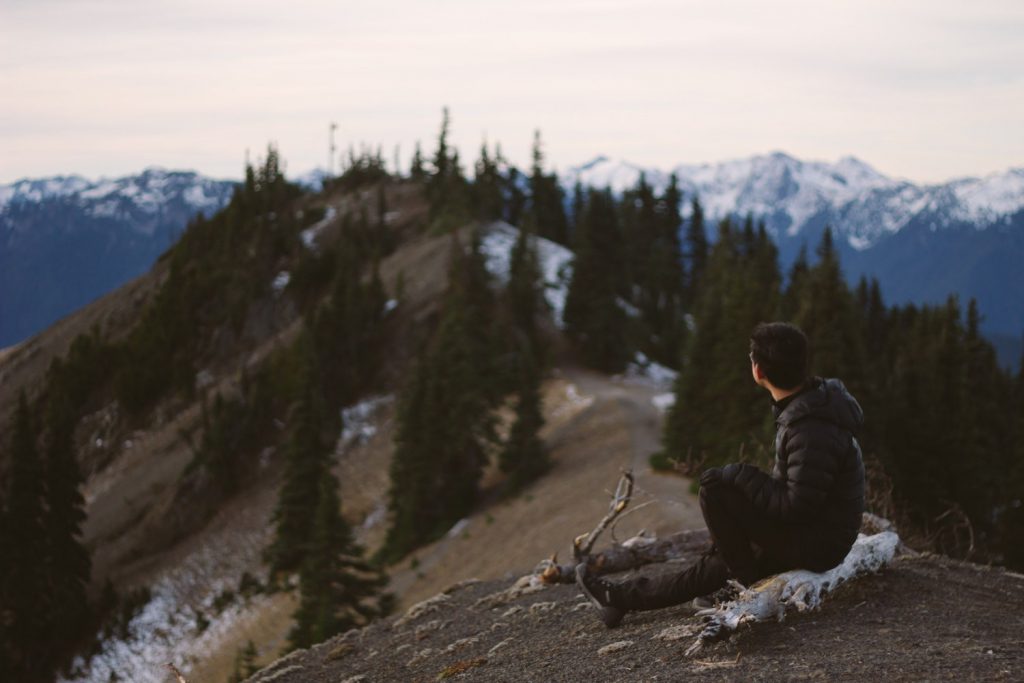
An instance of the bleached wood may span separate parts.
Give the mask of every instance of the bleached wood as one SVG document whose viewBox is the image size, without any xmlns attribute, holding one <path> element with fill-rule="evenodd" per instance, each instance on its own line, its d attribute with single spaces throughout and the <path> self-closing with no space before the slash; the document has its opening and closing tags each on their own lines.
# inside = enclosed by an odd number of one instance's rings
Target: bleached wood
<svg viewBox="0 0 1024 683">
<path fill-rule="evenodd" d="M 748 588 L 735 584 L 741 590 L 737 599 L 697 613 L 706 619 L 706 625 L 696 640 L 685 653 L 691 655 L 699 651 L 706 643 L 726 637 L 744 624 L 773 619 L 782 620 L 788 610 L 804 611 L 817 608 L 825 595 L 833 591 L 840 585 L 856 577 L 875 572 L 893 560 L 900 545 L 900 539 L 894 531 L 884 531 L 871 536 L 861 534 L 842 563 L 829 571 L 818 573 L 802 570 L 789 571 L 765 579 Z"/>
</svg>

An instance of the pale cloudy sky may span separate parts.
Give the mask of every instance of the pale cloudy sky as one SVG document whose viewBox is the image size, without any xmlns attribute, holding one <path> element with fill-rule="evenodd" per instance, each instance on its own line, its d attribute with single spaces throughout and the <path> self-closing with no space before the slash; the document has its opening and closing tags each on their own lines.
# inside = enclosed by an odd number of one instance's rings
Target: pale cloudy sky
<svg viewBox="0 0 1024 683">
<path fill-rule="evenodd" d="M 533 129 L 541 128 L 550 162 L 561 169 L 601 154 L 663 168 L 782 150 L 803 158 L 833 160 L 851 153 L 890 175 L 931 182 L 1024 166 L 1024 0 L 707 0 L 516 0 L 274 0 L 0 0 L 0 182 L 48 174 L 118 175 L 157 165 L 239 177 L 246 149 L 257 155 L 270 140 L 277 143 L 292 172 L 327 165 L 327 124 L 338 122 L 338 144 L 381 144 L 389 161 L 397 144 L 405 166 L 417 139 L 432 150 L 444 104 L 452 111 L 454 141 L 471 162 L 484 138 L 499 142 L 512 161 L 527 164 Z"/>
</svg>

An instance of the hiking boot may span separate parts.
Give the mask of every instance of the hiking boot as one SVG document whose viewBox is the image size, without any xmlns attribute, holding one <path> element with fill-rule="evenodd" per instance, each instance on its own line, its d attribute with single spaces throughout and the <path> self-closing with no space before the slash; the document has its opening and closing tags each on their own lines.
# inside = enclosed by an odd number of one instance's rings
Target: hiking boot
<svg viewBox="0 0 1024 683">
<path fill-rule="evenodd" d="M 590 575 L 584 562 L 576 566 L 575 572 L 577 585 L 599 611 L 599 617 L 608 629 L 615 628 L 622 620 L 627 611 L 611 604 L 614 585 L 606 580 Z"/>
</svg>

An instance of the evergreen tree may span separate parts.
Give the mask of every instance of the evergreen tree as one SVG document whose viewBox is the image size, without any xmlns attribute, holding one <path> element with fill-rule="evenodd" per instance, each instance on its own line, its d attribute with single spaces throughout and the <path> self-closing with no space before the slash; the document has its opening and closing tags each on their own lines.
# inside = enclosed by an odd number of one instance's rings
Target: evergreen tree
<svg viewBox="0 0 1024 683">
<path fill-rule="evenodd" d="M 297 570 L 308 553 L 311 541 L 310 521 L 316 512 L 321 479 L 328 475 L 328 450 L 321 435 L 324 420 L 322 402 L 317 390 L 315 357 L 307 329 L 297 343 L 299 356 L 300 394 L 292 405 L 288 419 L 288 430 L 284 479 L 273 515 L 276 536 L 264 554 L 272 572 Z"/>
<path fill-rule="evenodd" d="M 457 227 L 469 217 L 470 210 L 467 192 L 468 188 L 460 167 L 458 151 L 449 147 L 448 140 L 450 133 L 450 118 L 448 108 L 444 107 L 441 128 L 438 138 L 438 145 L 433 160 L 433 171 L 427 183 L 427 196 L 430 203 L 429 216 L 432 224 L 437 228 L 443 230 L 451 230 Z"/>
<path fill-rule="evenodd" d="M 863 395 L 865 359 L 858 312 L 841 271 L 830 228 L 826 228 L 817 251 L 818 263 L 808 271 L 806 283 L 793 321 L 807 334 L 810 344 L 809 353 L 812 372 L 823 376 L 841 378 L 856 395 Z"/>
<path fill-rule="evenodd" d="M 671 367 L 678 367 L 682 359 L 682 344 L 685 334 L 685 324 L 683 316 L 684 285 L 683 260 L 679 235 L 681 220 L 679 209 L 681 197 L 674 173 L 663 195 L 657 199 L 653 206 L 651 238 L 636 282 L 639 288 L 637 304 L 646 329 L 644 351 L 651 359 Z"/>
<path fill-rule="evenodd" d="M 421 150 L 420 143 L 417 141 L 411 163 L 410 172 L 410 179 L 417 181 L 423 181 L 426 177 L 426 172 L 424 168 L 423 156 Z"/>
<path fill-rule="evenodd" d="M 546 304 L 542 294 L 540 265 L 533 238 L 527 229 L 520 229 L 509 256 L 509 278 L 504 295 L 514 328 L 525 337 L 533 353 L 538 342 L 536 328 L 536 318 Z"/>
<path fill-rule="evenodd" d="M 48 545 L 46 539 L 45 470 L 36 446 L 34 422 L 23 391 L 20 396 L 11 431 L 10 460 L 6 496 L 6 546 L 0 574 L 4 581 L 0 589 L 0 615 L 5 640 L 0 646 L 5 650 L 0 659 L 5 660 L 13 675 L 11 680 L 35 680 L 45 678 L 53 661 L 48 653 L 50 620 L 58 607 L 53 601 L 45 568 L 49 566 Z"/>
<path fill-rule="evenodd" d="M 564 196 L 556 175 L 545 174 L 543 166 L 544 160 L 540 131 L 535 131 L 532 153 L 532 170 L 530 178 L 530 209 L 528 217 L 528 226 L 543 237 L 562 244 L 568 244 L 568 224 L 564 208 Z"/>
<path fill-rule="evenodd" d="M 756 454 L 764 450 L 770 431 L 763 393 L 751 380 L 749 358 L 749 335 L 756 323 L 773 318 L 778 304 L 779 277 L 774 244 L 760 238 L 751 230 L 737 230 L 728 219 L 720 223 L 717 240 L 711 252 L 694 312 L 695 332 L 689 340 L 683 365 L 675 385 L 676 402 L 669 412 L 664 429 L 662 455 L 670 459 L 717 464 L 736 460 L 738 453 Z"/>
<path fill-rule="evenodd" d="M 585 364 L 596 369 L 611 373 L 622 371 L 632 356 L 627 328 L 628 320 L 621 303 L 626 287 L 623 241 L 618 221 L 615 203 L 610 191 L 590 192 L 583 222 L 577 235 L 572 277 L 568 290 L 564 312 L 564 319 L 567 335 L 578 349 Z"/>
<path fill-rule="evenodd" d="M 320 478 L 315 515 L 312 521 L 310 544 L 300 571 L 300 604 L 294 616 L 295 625 L 288 637 L 293 648 L 304 648 L 323 641 L 348 629 L 365 625 L 372 618 L 382 613 L 380 591 L 386 582 L 386 577 L 362 559 L 362 551 L 355 543 L 350 529 L 341 515 L 337 481 L 328 471 Z"/>
<path fill-rule="evenodd" d="M 505 214 L 504 219 L 513 226 L 522 226 L 527 206 L 527 197 L 522 186 L 525 181 L 518 169 L 510 165 L 504 177 Z"/>
<path fill-rule="evenodd" d="M 500 353 L 493 315 L 494 302 L 477 235 L 472 240 L 468 252 L 464 254 L 454 235 L 447 290 L 439 325 L 400 399 L 397 418 L 396 449 L 391 463 L 389 505 L 393 520 L 381 556 L 394 560 L 421 544 L 439 536 L 471 510 L 490 444 L 495 442 L 492 410 L 507 387 L 507 380 L 499 370 L 497 359 Z"/>
<path fill-rule="evenodd" d="M 499 168 L 501 161 L 500 150 L 497 150 L 494 156 L 490 154 L 485 140 L 481 147 L 480 157 L 475 166 L 475 180 L 473 186 L 473 199 L 475 215 L 482 221 L 491 221 L 503 218 L 505 211 L 503 192 L 504 181 Z"/>
<path fill-rule="evenodd" d="M 787 286 L 781 301 L 780 315 L 783 320 L 793 320 L 798 314 L 800 305 L 805 297 L 809 270 L 806 242 L 801 247 L 796 258 L 790 268 L 787 278 Z"/>
<path fill-rule="evenodd" d="M 704 222 L 703 210 L 698 200 L 695 196 L 691 203 L 691 215 L 687 224 L 685 256 L 687 278 L 686 289 L 686 302 L 691 305 L 696 303 L 707 264 L 709 249 Z"/>
<path fill-rule="evenodd" d="M 549 457 L 539 436 L 539 432 L 544 423 L 541 407 L 540 386 L 541 379 L 539 369 L 533 353 L 525 350 L 519 354 L 519 384 L 516 401 L 515 418 L 508 437 L 499 457 L 499 464 L 502 471 L 509 475 L 509 485 L 512 490 L 519 489 L 545 472 L 549 466 Z"/>
<path fill-rule="evenodd" d="M 90 579 L 91 563 L 88 552 L 81 542 L 82 526 L 86 518 L 84 499 L 80 491 L 83 479 L 75 456 L 73 437 L 77 420 L 68 400 L 62 396 L 55 394 L 50 397 L 46 420 L 49 437 L 46 466 L 46 538 L 48 545 L 48 558 L 49 598 L 57 609 L 51 616 L 51 637 L 57 642 L 68 642 L 74 640 L 87 620 L 89 612 L 86 590 Z"/>
</svg>

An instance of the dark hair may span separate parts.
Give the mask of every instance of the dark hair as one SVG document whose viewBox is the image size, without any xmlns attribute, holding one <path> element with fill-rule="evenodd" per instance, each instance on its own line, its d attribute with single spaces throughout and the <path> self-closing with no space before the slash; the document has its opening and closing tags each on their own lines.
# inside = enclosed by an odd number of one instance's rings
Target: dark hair
<svg viewBox="0 0 1024 683">
<path fill-rule="evenodd" d="M 807 378 L 808 341 L 804 333 L 795 325 L 781 322 L 759 323 L 752 332 L 750 340 L 751 360 L 757 364 L 770 382 L 781 389 L 793 389 L 799 387 Z"/>
</svg>

